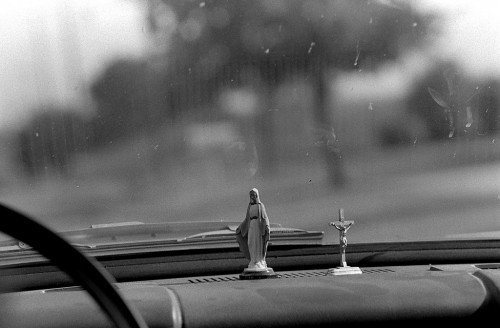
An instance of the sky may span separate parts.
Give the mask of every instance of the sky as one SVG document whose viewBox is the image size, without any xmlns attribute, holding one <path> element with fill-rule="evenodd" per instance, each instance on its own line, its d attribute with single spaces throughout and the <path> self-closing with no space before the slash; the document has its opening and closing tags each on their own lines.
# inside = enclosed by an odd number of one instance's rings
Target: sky
<svg viewBox="0 0 500 328">
<path fill-rule="evenodd" d="M 408 52 L 395 63 L 383 66 L 375 72 L 344 73 L 333 85 L 337 94 L 341 96 L 340 102 L 357 100 L 363 102 L 384 100 L 391 96 L 396 98 L 405 96 L 411 89 L 415 80 L 425 74 L 432 63 L 442 59 L 456 61 L 464 72 L 472 78 L 500 78 L 500 20 L 498 16 L 500 9 L 500 0 L 413 0 L 417 10 L 427 13 L 436 14 L 440 17 L 437 28 L 440 32 L 428 47 L 415 51 Z"/>
<path fill-rule="evenodd" d="M 95 77 L 111 59 L 120 56 L 138 57 L 147 54 L 149 42 L 146 29 L 144 1 L 122 0 L 1 0 L 0 5 L 0 76 L 0 131 L 18 127 L 27 120 L 37 106 L 50 103 L 76 105 L 81 104 L 87 83 Z M 500 21 L 497 17 L 500 7 L 500 0 L 415 0 L 418 9 L 427 12 L 437 12 L 443 16 L 442 36 L 436 40 L 434 46 L 419 53 L 409 54 L 393 65 L 384 66 L 376 73 L 345 76 L 342 86 L 349 97 L 349 90 L 354 90 L 357 97 L 361 92 L 384 97 L 383 89 L 387 95 L 403 94 L 410 86 L 411 79 L 425 71 L 426 62 L 440 58 L 452 58 L 458 61 L 468 73 L 477 77 L 500 76 Z"/>
<path fill-rule="evenodd" d="M 455 58 L 463 67 L 468 73 L 476 77 L 485 76 L 494 76 L 498 77 L 500 73 L 500 22 L 498 15 L 500 8 L 500 1 L 494 0 L 439 0 L 437 1 L 426 0 L 419 1 L 421 9 L 425 11 L 432 11 L 436 10 L 444 15 L 444 20 L 443 37 L 438 40 L 436 50 L 439 56 Z"/>
<path fill-rule="evenodd" d="M 30 115 L 37 106 L 45 104 L 76 105 L 81 104 L 87 83 L 99 73 L 106 63 L 117 56 L 127 56 L 138 57 L 143 55 L 147 49 L 144 8 L 140 6 L 140 2 L 117 0 L 1 0 L 0 5 L 0 111 L 0 131 L 20 126 Z"/>
</svg>

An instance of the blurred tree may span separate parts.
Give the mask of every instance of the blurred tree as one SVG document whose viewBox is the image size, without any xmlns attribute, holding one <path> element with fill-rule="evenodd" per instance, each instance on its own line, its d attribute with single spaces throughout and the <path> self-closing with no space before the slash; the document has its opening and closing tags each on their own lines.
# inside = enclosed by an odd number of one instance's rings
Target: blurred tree
<svg viewBox="0 0 500 328">
<path fill-rule="evenodd" d="M 143 61 L 125 60 L 117 60 L 110 65 L 94 82 L 91 87 L 91 92 L 97 104 L 97 113 L 92 121 L 94 134 L 94 141 L 96 145 L 103 145 L 135 134 L 140 131 L 151 131 L 167 118 L 169 114 L 165 99 L 166 91 L 160 75 Z"/>
<path fill-rule="evenodd" d="M 19 158 L 23 170 L 28 176 L 38 178 L 53 174 L 64 176 L 69 173 L 69 160 L 74 153 L 84 151 L 87 147 L 88 143 L 91 139 L 86 121 L 73 109 L 54 106 L 41 108 L 37 110 L 38 114 L 18 133 L 17 137 L 19 145 Z"/>
<path fill-rule="evenodd" d="M 500 123 L 499 110 L 500 101 L 499 97 L 500 93 L 500 80 L 488 80 L 480 86 L 481 90 L 481 96 L 474 99 L 478 110 L 478 135 L 487 135 L 498 132 L 500 128 Z"/>
<path fill-rule="evenodd" d="M 447 68 L 452 69 L 451 64 L 445 64 L 436 64 L 437 69 L 430 70 L 428 75 L 424 76 L 416 85 L 413 89 L 408 98 L 408 107 L 410 112 L 415 113 L 423 119 L 429 131 L 430 138 L 434 140 L 445 138 L 447 138 L 451 131 L 447 116 L 444 110 L 433 98 L 429 90 L 439 90 L 439 92 L 447 92 L 447 86 L 446 81 L 443 76 L 443 70 Z"/>
<path fill-rule="evenodd" d="M 485 81 L 477 84 L 472 78 L 466 76 L 454 63 L 446 62 L 436 64 L 434 69 L 418 83 L 408 99 L 409 110 L 419 115 L 425 120 L 432 139 L 441 139 L 445 138 L 454 139 L 461 137 L 473 138 L 493 132 L 498 129 L 498 81 Z"/>
<path fill-rule="evenodd" d="M 150 18 L 151 30 L 157 41 L 159 48 L 166 50 L 158 60 L 164 62 L 172 91 L 194 88 L 190 82 L 195 80 L 202 89 L 202 96 L 184 101 L 170 97 L 170 104 L 174 111 L 183 111 L 192 107 L 190 101 L 212 101 L 219 89 L 251 84 L 266 92 L 269 98 L 280 83 L 293 76 L 301 76 L 313 86 L 317 103 L 313 108 L 318 128 L 318 142 L 322 147 L 329 169 L 332 185 L 344 184 L 344 172 L 340 150 L 334 128 L 334 119 L 327 105 L 327 75 L 338 70 L 370 70 L 387 61 L 394 60 L 401 52 L 419 44 L 425 34 L 426 18 L 418 16 L 407 1 L 387 0 L 374 1 L 366 0 L 332 1 L 273 0 L 269 1 L 242 0 L 236 1 L 217 0 L 197 1 L 170 0 L 150 0 Z M 274 152 L 273 135 L 271 124 L 273 112 L 261 111 L 258 135 L 262 136 L 261 148 L 264 168 L 272 168 Z"/>
</svg>

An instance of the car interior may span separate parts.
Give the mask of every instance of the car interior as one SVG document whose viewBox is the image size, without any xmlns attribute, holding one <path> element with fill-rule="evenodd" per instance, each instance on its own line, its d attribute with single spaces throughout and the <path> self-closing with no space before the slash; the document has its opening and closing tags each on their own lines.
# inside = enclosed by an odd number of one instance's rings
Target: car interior
<svg viewBox="0 0 500 328">
<path fill-rule="evenodd" d="M 123 327 L 131 328 L 300 327 L 438 327 L 495 325 L 500 305 L 500 45 L 499 0 L 6 0 L 0 2 L 0 296 L 0 327 L 72 328 Z"/>
<path fill-rule="evenodd" d="M 2 206 L 2 217 L 16 219 L 1 221 L 2 230 L 31 245 L 49 260 L 19 264 L 2 265 L 3 290 L 17 290 L 4 293 L 1 311 L 5 327 L 106 327 L 115 325 L 119 327 L 292 327 L 296 326 L 319 327 L 341 324 L 351 326 L 393 326 L 405 324 L 424 324 L 437 327 L 446 324 L 479 324 L 493 321 L 499 305 L 500 267 L 497 241 L 446 242 L 354 245 L 348 253 L 349 264 L 359 266 L 362 274 L 333 275 L 329 269 L 336 266 L 340 257 L 339 248 L 332 245 L 269 246 L 268 263 L 277 273 L 277 277 L 248 279 L 242 280 L 239 274 L 247 264 L 237 245 L 223 249 L 213 249 L 202 252 L 185 249 L 176 251 L 150 251 L 147 257 L 131 252 L 125 255 L 93 255 L 91 260 L 56 234 L 18 212 Z"/>
</svg>

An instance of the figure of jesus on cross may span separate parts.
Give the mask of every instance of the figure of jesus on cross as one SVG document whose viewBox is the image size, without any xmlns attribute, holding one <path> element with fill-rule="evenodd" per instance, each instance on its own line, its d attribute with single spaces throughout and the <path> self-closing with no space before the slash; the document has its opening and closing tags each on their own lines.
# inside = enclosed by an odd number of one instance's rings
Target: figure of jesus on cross
<svg viewBox="0 0 500 328">
<path fill-rule="evenodd" d="M 330 222 L 329 226 L 334 226 L 339 232 L 339 245 L 341 258 L 340 259 L 340 266 L 334 269 L 329 269 L 328 274 L 338 275 L 345 274 L 360 274 L 361 270 L 357 267 L 349 267 L 346 262 L 346 256 L 345 252 L 347 245 L 347 238 L 346 234 L 349 229 L 354 223 L 354 221 L 345 221 L 344 212 L 343 208 L 339 208 L 339 221 L 334 222 Z"/>
<path fill-rule="evenodd" d="M 334 226 L 338 231 L 339 229 L 339 242 L 341 257 L 340 263 L 340 267 L 347 267 L 346 259 L 345 256 L 345 252 L 347 245 L 347 238 L 346 234 L 348 230 L 354 223 L 354 221 L 345 221 L 344 212 L 343 208 L 339 208 L 339 221 L 335 222 L 330 222 L 329 226 Z"/>
</svg>

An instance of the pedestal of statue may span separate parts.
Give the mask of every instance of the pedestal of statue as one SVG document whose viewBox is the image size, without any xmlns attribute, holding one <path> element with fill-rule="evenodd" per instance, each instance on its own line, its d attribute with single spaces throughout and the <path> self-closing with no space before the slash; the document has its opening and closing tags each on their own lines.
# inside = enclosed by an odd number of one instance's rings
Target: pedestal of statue
<svg viewBox="0 0 500 328">
<path fill-rule="evenodd" d="M 262 279 L 264 279 L 277 278 L 278 276 L 274 271 L 272 268 L 245 268 L 243 272 L 239 276 L 241 280 Z"/>
</svg>

